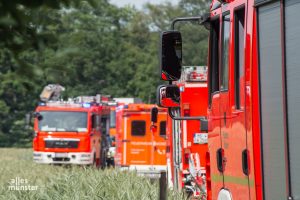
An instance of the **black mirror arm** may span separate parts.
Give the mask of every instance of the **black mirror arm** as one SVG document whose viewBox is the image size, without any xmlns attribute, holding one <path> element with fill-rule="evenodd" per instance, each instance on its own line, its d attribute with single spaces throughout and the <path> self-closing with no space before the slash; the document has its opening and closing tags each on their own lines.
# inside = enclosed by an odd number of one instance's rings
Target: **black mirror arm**
<svg viewBox="0 0 300 200">
<path fill-rule="evenodd" d="M 172 108 L 168 108 L 168 113 L 170 117 L 174 120 L 199 120 L 200 122 L 201 127 L 200 130 L 202 132 L 208 132 L 208 122 L 206 117 L 204 116 L 187 117 L 179 117 L 174 115 L 172 111 Z"/>
<path fill-rule="evenodd" d="M 170 117 L 174 120 L 196 120 L 205 121 L 206 119 L 207 118 L 203 116 L 187 117 L 182 117 L 178 116 L 180 117 L 174 115 L 172 111 L 172 108 L 168 108 L 168 112 Z"/>
<path fill-rule="evenodd" d="M 175 18 L 172 22 L 171 26 L 171 30 L 175 30 L 175 25 L 177 22 L 188 21 L 198 21 L 200 23 L 202 19 L 202 16 L 198 16 L 194 17 L 187 17 Z"/>
<path fill-rule="evenodd" d="M 175 30 L 175 25 L 177 22 L 188 21 L 198 21 L 200 25 L 203 25 L 208 29 L 206 25 L 210 23 L 210 13 L 206 13 L 200 16 L 191 17 L 187 17 L 175 18 L 172 22 L 171 26 L 171 30 Z"/>
</svg>

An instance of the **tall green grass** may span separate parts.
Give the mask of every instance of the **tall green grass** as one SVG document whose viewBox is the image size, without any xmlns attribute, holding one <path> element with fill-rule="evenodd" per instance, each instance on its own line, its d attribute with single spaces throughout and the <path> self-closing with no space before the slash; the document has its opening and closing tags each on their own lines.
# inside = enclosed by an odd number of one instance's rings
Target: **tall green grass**
<svg viewBox="0 0 300 200">
<path fill-rule="evenodd" d="M 158 181 L 151 182 L 148 178 L 138 176 L 134 173 L 130 172 L 122 172 L 114 169 L 102 170 L 96 169 L 92 167 L 74 166 L 59 166 L 35 164 L 32 159 L 32 151 L 29 149 L 0 149 L 0 199 L 7 200 L 14 199 L 29 200 L 33 199 L 50 200 L 62 200 L 66 199 L 79 200 L 101 199 L 106 200 L 139 200 L 158 199 L 159 193 Z M 8 189 L 9 181 L 18 177 L 23 179 L 27 179 L 28 183 L 27 185 L 38 186 L 37 191 L 14 191 Z M 169 191 L 168 195 L 168 199 L 172 199 L 176 200 L 183 199 L 183 195 L 181 194 Z"/>
</svg>

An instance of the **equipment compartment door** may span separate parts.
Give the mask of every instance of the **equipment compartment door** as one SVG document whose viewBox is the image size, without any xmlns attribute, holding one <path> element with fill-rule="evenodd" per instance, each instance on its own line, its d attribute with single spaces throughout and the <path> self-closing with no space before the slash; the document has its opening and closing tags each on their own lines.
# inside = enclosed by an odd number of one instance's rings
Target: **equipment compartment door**
<svg viewBox="0 0 300 200">
<path fill-rule="evenodd" d="M 282 67 L 283 62 L 281 20 L 281 5 L 279 0 L 271 3 L 262 5 L 258 9 L 258 29 L 259 55 L 260 101 L 262 153 L 263 167 L 263 183 L 264 199 L 287 199 L 288 195 L 287 192 L 287 162 L 286 145 L 284 115 L 284 101 Z M 296 110 L 299 106 L 291 108 Z"/>
<path fill-rule="evenodd" d="M 300 28 L 298 21 L 300 17 L 300 0 L 285 0 L 285 26 L 286 66 L 286 75 L 287 115 L 288 123 L 287 121 L 288 132 L 289 160 L 290 180 L 291 188 L 290 186 L 291 194 L 294 200 L 300 199 L 300 158 L 299 154 L 300 150 L 300 136 L 299 132 L 300 128 L 300 95 L 299 91 L 300 83 L 300 67 L 299 63 L 300 53 L 299 49 L 300 45 Z"/>
</svg>

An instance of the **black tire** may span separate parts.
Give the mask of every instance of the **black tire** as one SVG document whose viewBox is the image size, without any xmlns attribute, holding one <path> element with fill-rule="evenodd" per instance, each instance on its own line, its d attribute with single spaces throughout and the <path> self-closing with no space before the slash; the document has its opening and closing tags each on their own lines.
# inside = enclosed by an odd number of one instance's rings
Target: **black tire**
<svg viewBox="0 0 300 200">
<path fill-rule="evenodd" d="M 114 169 L 115 165 L 114 158 L 109 158 L 105 161 L 107 162 L 107 167 L 113 167 Z"/>
<path fill-rule="evenodd" d="M 101 159 L 100 167 L 101 165 L 101 169 L 105 169 L 107 165 L 106 160 L 106 151 L 103 149 L 101 149 L 101 154 L 100 154 L 101 156 L 100 161 Z"/>
<path fill-rule="evenodd" d="M 94 153 L 92 166 L 94 167 L 98 167 L 97 166 L 96 153 Z"/>
</svg>

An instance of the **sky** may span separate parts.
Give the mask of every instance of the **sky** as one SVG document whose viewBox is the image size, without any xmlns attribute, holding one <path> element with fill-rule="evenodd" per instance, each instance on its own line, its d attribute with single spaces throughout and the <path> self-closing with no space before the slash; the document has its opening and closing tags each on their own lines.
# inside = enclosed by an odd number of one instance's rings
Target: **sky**
<svg viewBox="0 0 300 200">
<path fill-rule="evenodd" d="M 129 5 L 127 4 L 133 5 L 138 9 L 142 9 L 143 4 L 148 3 L 157 4 L 169 1 L 170 2 L 174 3 L 172 4 L 176 4 L 180 1 L 178 0 L 110 0 L 110 2 L 120 7 L 124 6 L 125 5 Z"/>
</svg>

